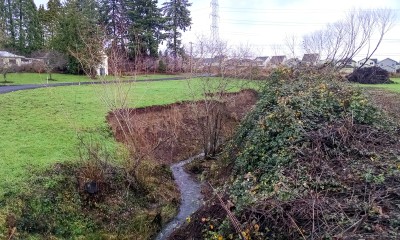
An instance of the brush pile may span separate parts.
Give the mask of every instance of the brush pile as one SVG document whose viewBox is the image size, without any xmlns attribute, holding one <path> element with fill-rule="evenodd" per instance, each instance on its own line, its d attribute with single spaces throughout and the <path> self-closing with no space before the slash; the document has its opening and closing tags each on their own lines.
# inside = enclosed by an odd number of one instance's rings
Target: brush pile
<svg viewBox="0 0 400 240">
<path fill-rule="evenodd" d="M 383 84 L 394 83 L 390 80 L 389 76 L 389 72 L 379 67 L 363 67 L 365 68 L 360 68 L 355 70 L 354 72 L 347 76 L 347 79 L 352 82 L 355 82 L 365 84 Z"/>
</svg>

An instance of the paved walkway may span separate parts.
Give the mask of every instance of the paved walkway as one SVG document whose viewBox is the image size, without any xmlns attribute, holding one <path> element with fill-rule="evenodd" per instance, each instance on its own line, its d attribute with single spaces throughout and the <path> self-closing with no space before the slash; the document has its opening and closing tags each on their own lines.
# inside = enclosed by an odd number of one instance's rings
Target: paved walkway
<svg viewBox="0 0 400 240">
<path fill-rule="evenodd" d="M 11 92 L 25 90 L 50 87 L 70 86 L 81 85 L 102 84 L 107 84 L 114 83 L 114 81 L 95 81 L 91 82 L 87 81 L 88 82 L 69 82 L 63 83 L 41 84 L 37 84 L 15 85 L 10 85 L 0 86 L 0 94 L 10 93 Z M 143 80 L 129 80 L 123 81 L 124 83 L 135 82 L 147 82 L 158 81 L 179 80 L 184 80 L 188 78 L 182 77 L 172 77 L 170 78 L 151 79 Z"/>
</svg>

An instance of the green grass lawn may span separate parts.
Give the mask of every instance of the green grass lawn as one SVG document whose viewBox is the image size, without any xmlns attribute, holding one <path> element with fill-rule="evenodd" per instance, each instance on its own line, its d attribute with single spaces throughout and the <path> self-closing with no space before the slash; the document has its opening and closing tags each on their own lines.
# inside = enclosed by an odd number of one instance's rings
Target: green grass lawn
<svg viewBox="0 0 400 240">
<path fill-rule="evenodd" d="M 392 84 L 358 84 L 356 85 L 360 87 L 377 88 L 384 89 L 389 91 L 396 92 L 400 93 L 400 78 L 390 78 L 395 82 Z"/>
<path fill-rule="evenodd" d="M 111 97 L 117 88 L 112 85 L 98 85 L 94 86 L 83 85 L 75 86 L 37 89 L 25 91 L 19 91 L 0 95 L 0 179 L 0 203 L 5 191 L 20 191 L 21 185 L 32 170 L 44 168 L 57 162 L 74 161 L 78 159 L 77 144 L 78 146 L 77 133 L 84 129 L 102 129 L 106 133 L 107 125 L 105 119 L 108 109 L 102 102 L 102 97 L 107 92 Z M 141 82 L 130 84 L 124 84 L 123 90 L 129 91 L 129 106 L 134 107 L 166 104 L 178 101 L 194 99 L 190 93 L 201 85 L 199 80 L 191 80 L 191 91 L 188 87 L 188 81 L 175 81 Z M 106 140 L 111 144 L 115 143 L 111 135 Z M 239 87 L 232 86 L 231 90 L 235 90 Z"/>
<path fill-rule="evenodd" d="M 48 74 L 44 73 L 38 74 L 40 73 L 8 73 L 7 76 L 7 83 L 3 83 L 3 76 L 0 76 L 0 85 L 11 85 L 32 84 L 47 84 L 47 80 Z M 49 84 L 53 83 L 72 82 L 84 82 L 108 80 L 110 81 L 116 79 L 112 76 L 106 76 L 103 78 L 93 80 L 88 77 L 84 75 L 60 74 L 55 73 L 51 75 L 54 80 L 48 82 Z M 126 80 L 132 80 L 134 79 L 139 80 L 156 79 L 174 77 L 178 75 L 146 74 L 148 75 L 125 76 L 121 79 Z"/>
</svg>

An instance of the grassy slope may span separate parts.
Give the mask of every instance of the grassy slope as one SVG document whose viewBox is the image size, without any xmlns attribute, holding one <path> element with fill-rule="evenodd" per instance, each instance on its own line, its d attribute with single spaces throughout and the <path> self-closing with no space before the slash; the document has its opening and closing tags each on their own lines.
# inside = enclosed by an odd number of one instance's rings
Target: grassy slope
<svg viewBox="0 0 400 240">
<path fill-rule="evenodd" d="M 363 87 L 379 88 L 384 89 L 386 90 L 400 93 L 400 78 L 392 78 L 392 80 L 396 83 L 392 84 L 358 84 L 358 86 Z"/>
<path fill-rule="evenodd" d="M 33 84 L 47 84 L 47 73 L 38 74 L 40 73 L 11 73 L 7 75 L 7 84 L 3 83 L 3 76 L 1 76 L 0 81 L 0 85 L 10 85 Z M 72 82 L 97 81 L 99 80 L 92 80 L 84 75 L 80 75 L 60 74 L 54 73 L 56 74 L 52 74 L 52 78 L 56 81 L 49 81 L 49 83 Z M 138 80 L 155 79 L 173 77 L 177 75 L 169 75 L 151 74 L 148 75 L 140 75 L 136 76 L 137 81 Z M 130 80 L 136 78 L 133 76 L 126 76 L 122 79 Z M 113 80 L 113 76 L 106 76 L 104 80 Z"/>
<path fill-rule="evenodd" d="M 46 167 L 53 163 L 77 159 L 77 141 L 76 134 L 79 130 L 87 128 L 107 128 L 105 117 L 107 110 L 100 98 L 104 94 L 105 86 L 72 86 L 70 87 L 61 87 L 21 91 L 0 95 L 0 127 L 1 131 L 0 138 L 0 201 L 6 187 L 10 190 L 19 191 L 19 184 L 29 172 L 30 168 Z M 164 81 L 160 82 L 147 82 L 126 85 L 125 88 L 131 85 L 130 96 L 130 106 L 144 106 L 165 104 L 183 100 L 188 100 L 192 98 L 189 93 L 187 81 Z M 110 144 L 115 141 L 109 137 Z M 110 89 L 109 84 L 106 89 Z"/>
</svg>

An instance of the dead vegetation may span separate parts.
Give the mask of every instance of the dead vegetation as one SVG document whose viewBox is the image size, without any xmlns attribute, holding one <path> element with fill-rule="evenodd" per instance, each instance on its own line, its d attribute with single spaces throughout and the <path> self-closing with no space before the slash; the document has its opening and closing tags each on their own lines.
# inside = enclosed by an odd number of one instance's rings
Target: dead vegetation
<svg viewBox="0 0 400 240">
<path fill-rule="evenodd" d="M 155 106 L 143 108 L 117 110 L 108 114 L 107 119 L 117 140 L 125 143 L 129 145 L 136 144 L 128 149 L 135 149 L 136 153 L 159 163 L 168 163 L 175 162 L 196 154 L 202 151 L 203 144 L 202 132 L 207 116 L 203 100 L 194 103 L 190 102 L 184 102 L 161 106 Z M 222 135 L 226 140 L 231 136 L 238 123 L 255 103 L 257 98 L 257 93 L 252 90 L 245 90 L 238 93 L 225 94 L 224 101 L 218 105 L 220 108 L 221 127 Z M 123 118 L 118 118 L 117 115 L 122 113 L 120 111 L 130 114 Z M 130 136 L 124 133 L 130 132 Z M 134 137 L 135 141 L 130 140 Z M 127 128 L 131 128 L 128 132 Z"/>
<path fill-rule="evenodd" d="M 399 123 L 400 125 L 400 94 L 398 93 L 375 89 L 366 89 L 364 90 L 369 98 L 378 108 L 382 109 L 386 112 L 387 112 L 389 116 L 391 116 L 393 121 Z"/>
<path fill-rule="evenodd" d="M 379 67 L 366 67 L 364 68 L 359 68 L 354 71 L 354 72 L 347 76 L 347 79 L 352 82 L 360 83 L 365 84 L 381 84 L 394 83 L 390 80 L 389 76 L 389 72 Z"/>
</svg>

